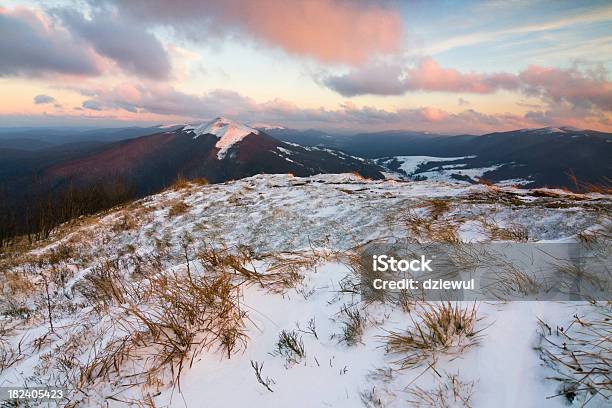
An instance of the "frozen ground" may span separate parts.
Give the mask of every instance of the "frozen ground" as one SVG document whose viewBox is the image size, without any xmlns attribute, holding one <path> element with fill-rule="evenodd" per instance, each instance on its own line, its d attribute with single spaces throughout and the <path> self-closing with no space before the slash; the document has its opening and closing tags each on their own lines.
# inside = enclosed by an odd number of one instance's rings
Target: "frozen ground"
<svg viewBox="0 0 612 408">
<path fill-rule="evenodd" d="M 442 399 L 430 401 L 422 395 L 444 395 L 447 406 L 498 407 L 529 407 L 610 406 L 604 395 L 578 389 L 573 396 L 552 366 L 544 364 L 540 319 L 554 328 L 568 327 L 577 315 L 584 322 L 609 311 L 609 305 L 571 302 L 478 302 L 475 323 L 478 342 L 460 338 L 448 349 L 434 351 L 419 363 L 400 370 L 397 354 L 389 353 L 388 334 L 413 328 L 425 303 L 363 302 L 359 294 L 349 290 L 356 276 L 349 260 L 352 248 L 368 241 L 388 237 L 409 237 L 423 241 L 474 241 L 508 240 L 562 242 L 608 227 L 610 197 L 599 195 L 579 195 L 553 190 L 536 191 L 434 182 L 368 181 L 352 175 L 325 175 L 303 178 L 280 175 L 263 175 L 218 185 L 186 185 L 94 217 L 85 218 L 59 229 L 46 244 L 4 256 L 0 330 L 1 355 L 0 386 L 62 385 L 71 391 L 71 406 L 277 407 L 379 407 L 440 406 Z M 157 306 L 134 298 L 161 274 L 186 274 L 205 277 L 213 264 L 222 270 L 227 264 L 203 260 L 213 249 L 249 253 L 241 267 L 265 274 L 234 287 L 246 338 L 228 354 L 216 345 L 189 348 L 177 382 L 177 365 L 143 374 L 169 346 L 147 340 L 151 329 L 135 323 L 134 310 L 154 317 Z M 122 302 L 112 301 L 92 292 L 92 276 L 106 276 L 110 282 L 131 282 Z M 262 278 L 297 259 L 304 261 L 290 271 L 291 283 L 275 286 L 262 283 Z M 115 340 L 130 339 L 130 328 L 136 327 L 143 336 L 123 357 L 107 355 Z M 283 354 L 278 345 L 281 332 L 294 333 L 304 352 L 301 356 Z M 357 332 L 348 337 L 347 328 L 357 312 Z M 51 305 L 54 330 L 50 330 L 47 306 Z M 161 331 L 175 342 L 171 327 Z M 609 336 L 599 346 L 609 351 Z M 261 367 L 261 383 L 252 364 Z M 123 276 L 99 275 L 111 270 Z M 93 289 L 109 287 L 99 280 Z M 459 308 L 472 308 L 473 304 L 458 304 Z"/>
</svg>

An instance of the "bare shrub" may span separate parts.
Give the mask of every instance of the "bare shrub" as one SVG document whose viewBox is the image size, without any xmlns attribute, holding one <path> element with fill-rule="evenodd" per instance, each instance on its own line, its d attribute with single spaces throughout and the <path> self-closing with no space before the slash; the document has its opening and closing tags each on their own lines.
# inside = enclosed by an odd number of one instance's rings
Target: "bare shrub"
<svg viewBox="0 0 612 408">
<path fill-rule="evenodd" d="M 313 318 L 309 319 L 307 323 L 307 327 L 303 329 L 301 329 L 299 324 L 297 324 L 297 329 L 298 331 L 303 333 L 312 335 L 317 339 L 319 339 L 316 329 L 316 324 L 314 316 Z"/>
<path fill-rule="evenodd" d="M 25 356 L 22 351 L 22 343 L 23 339 L 20 341 L 16 349 L 12 347 L 9 341 L 9 337 L 14 334 L 14 330 L 7 322 L 0 321 L 0 373 L 22 360 Z"/>
<path fill-rule="evenodd" d="M 467 408 L 472 408 L 472 398 L 474 394 L 475 382 L 464 382 L 460 380 L 458 374 L 451 374 L 445 373 L 445 375 L 437 386 L 431 389 L 424 389 L 420 387 L 413 387 L 406 390 L 411 398 L 407 401 L 413 406 L 419 408 L 458 408 L 462 407 Z"/>
<path fill-rule="evenodd" d="M 415 312 L 417 319 L 410 313 L 413 326 L 402 332 L 390 332 L 384 337 L 387 347 L 387 351 L 391 354 L 400 356 L 396 363 L 403 369 L 419 366 L 427 360 L 434 359 L 438 353 L 451 354 L 458 354 L 479 343 L 481 330 L 476 330 L 475 326 L 478 321 L 476 305 L 463 309 L 460 304 L 448 302 L 437 304 L 429 303 L 423 304 Z"/>
</svg>

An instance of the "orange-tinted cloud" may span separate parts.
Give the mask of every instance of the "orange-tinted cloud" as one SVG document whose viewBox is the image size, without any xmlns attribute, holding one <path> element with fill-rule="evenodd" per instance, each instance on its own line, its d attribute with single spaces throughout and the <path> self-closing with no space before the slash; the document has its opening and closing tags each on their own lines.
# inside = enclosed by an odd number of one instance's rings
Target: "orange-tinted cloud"
<svg viewBox="0 0 612 408">
<path fill-rule="evenodd" d="M 417 67 L 407 70 L 405 74 L 407 79 L 403 82 L 406 90 L 419 90 L 453 92 L 486 93 L 493 92 L 500 88 L 505 89 L 515 89 L 519 87 L 519 82 L 515 75 L 506 73 L 495 73 L 491 74 L 473 73 L 462 73 L 455 69 L 441 67 L 433 58 L 429 57 L 423 59 Z"/>
<path fill-rule="evenodd" d="M 233 8 L 229 15 L 252 32 L 271 44 L 276 45 L 292 53 L 310 56 L 325 62 L 342 62 L 356 64 L 364 62 L 375 53 L 389 54 L 399 50 L 403 34 L 402 24 L 399 14 L 382 8 L 370 6 L 363 2 L 357 2 L 326 0 L 309 0 L 298 2 L 279 0 L 269 1 L 247 2 L 241 7 Z"/>
<path fill-rule="evenodd" d="M 289 53 L 313 58 L 326 63 L 360 64 L 377 54 L 390 54 L 401 50 L 404 33 L 403 24 L 399 13 L 376 2 L 339 0 L 264 0 L 260 1 L 242 0 L 227 0 L 220 2 L 213 2 L 190 0 L 176 0 L 171 2 L 160 0 L 136 0 L 127 2 L 108 0 L 139 21 L 145 21 L 172 26 L 178 32 L 182 32 L 192 40 L 211 41 L 221 35 L 236 35 L 282 49 Z"/>
</svg>

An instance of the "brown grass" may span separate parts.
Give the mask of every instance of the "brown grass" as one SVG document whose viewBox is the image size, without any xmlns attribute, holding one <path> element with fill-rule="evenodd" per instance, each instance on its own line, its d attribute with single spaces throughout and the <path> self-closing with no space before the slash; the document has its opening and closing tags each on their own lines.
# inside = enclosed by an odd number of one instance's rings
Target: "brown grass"
<svg viewBox="0 0 612 408">
<path fill-rule="evenodd" d="M 427 214 L 419 214 L 415 209 L 411 208 L 399 216 L 399 220 L 406 228 L 409 234 L 410 238 L 417 242 L 456 243 L 460 242 L 458 231 L 459 225 L 450 217 L 446 216 L 451 208 L 447 200 L 437 199 L 431 199 L 422 207 Z"/>
<path fill-rule="evenodd" d="M 498 241 L 503 241 L 526 242 L 529 240 L 529 235 L 528 230 L 519 223 L 511 222 L 506 222 L 506 226 L 502 227 L 490 216 L 483 215 L 478 218 L 478 222 L 480 223 L 481 227 L 491 240 Z"/>
<path fill-rule="evenodd" d="M 132 230 L 138 227 L 138 223 L 135 218 L 128 214 L 127 212 L 123 212 L 120 216 L 118 220 L 111 228 L 112 231 L 116 233 Z"/>
<path fill-rule="evenodd" d="M 147 356 L 142 372 L 149 382 L 167 373 L 171 376 L 171 383 L 180 387 L 180 375 L 184 368 L 190 365 L 201 351 L 213 348 L 230 358 L 233 353 L 245 347 L 247 339 L 244 329 L 246 314 L 240 307 L 239 297 L 240 291 L 230 275 L 222 271 L 196 275 L 187 272 L 159 273 L 141 281 L 127 281 L 115 266 L 104 265 L 95 272 L 97 276 L 88 278 L 94 288 L 85 296 L 92 296 L 90 300 L 111 304 L 122 312 L 115 316 L 114 325 L 126 334 L 109 343 L 81 369 L 80 381 L 84 386 L 100 379 L 108 379 L 113 374 L 118 374 L 123 364 L 129 360 L 142 360 L 143 354 Z"/>
<path fill-rule="evenodd" d="M 170 188 L 172 190 L 177 190 L 191 187 L 195 185 L 201 186 L 209 184 L 209 182 L 206 178 L 202 177 L 192 178 L 193 179 L 188 179 L 180 175 L 175 181 Z"/>
<path fill-rule="evenodd" d="M 475 382 L 464 382 L 460 380 L 458 374 L 451 374 L 445 373 L 445 375 L 438 384 L 437 386 L 431 389 L 424 389 L 420 387 L 413 387 L 406 390 L 411 398 L 407 401 L 411 407 L 424 408 L 457 408 L 461 407 L 472 408 L 472 398 L 474 394 Z"/>
<path fill-rule="evenodd" d="M 168 211 L 168 217 L 175 217 L 183 214 L 187 212 L 190 208 L 187 204 L 180 200 L 179 200 L 172 203 Z"/>
<path fill-rule="evenodd" d="M 424 303 L 415 312 L 417 319 L 410 313 L 412 327 L 402 332 L 390 332 L 384 337 L 388 353 L 400 356 L 396 362 L 402 370 L 418 366 L 429 360 L 435 360 L 438 353 L 449 354 L 458 354 L 479 343 L 480 331 L 475 328 L 478 321 L 476 305 L 468 308 L 462 308 L 459 303 Z"/>
<path fill-rule="evenodd" d="M 555 375 L 548 378 L 558 382 L 560 386 L 559 393 L 547 398 L 564 397 L 571 403 L 577 398 L 582 407 L 586 405 L 594 398 L 598 398 L 602 401 L 610 401 L 612 397 L 612 331 L 612 303 L 607 302 L 594 305 L 596 312 L 592 317 L 588 318 L 575 315 L 569 325 L 565 327 L 549 324 L 539 319 L 540 327 L 540 344 L 536 348 L 545 364 L 554 371 Z"/>
</svg>

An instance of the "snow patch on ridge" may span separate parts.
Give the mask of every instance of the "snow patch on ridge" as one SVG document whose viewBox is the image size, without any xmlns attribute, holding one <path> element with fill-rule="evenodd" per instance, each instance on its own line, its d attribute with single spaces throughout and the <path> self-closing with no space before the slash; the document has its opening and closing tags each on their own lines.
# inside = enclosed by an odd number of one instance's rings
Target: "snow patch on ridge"
<svg viewBox="0 0 612 408">
<path fill-rule="evenodd" d="M 219 117 L 212 121 L 196 125 L 189 125 L 184 127 L 182 131 L 188 131 L 194 133 L 194 139 L 205 134 L 211 134 L 217 136 L 219 139 L 215 145 L 216 148 L 220 149 L 216 156 L 220 160 L 224 158 L 231 147 L 242 140 L 250 134 L 259 134 L 259 131 L 242 124 L 235 122 L 223 117 Z"/>
</svg>

